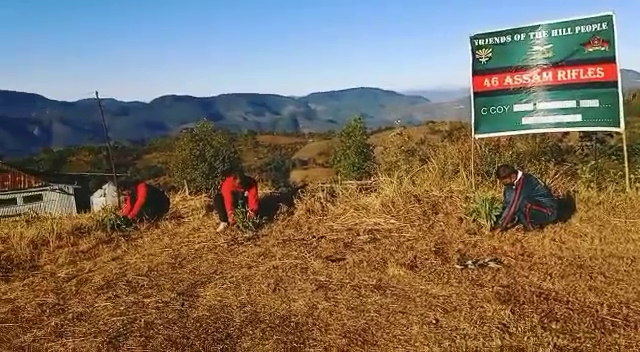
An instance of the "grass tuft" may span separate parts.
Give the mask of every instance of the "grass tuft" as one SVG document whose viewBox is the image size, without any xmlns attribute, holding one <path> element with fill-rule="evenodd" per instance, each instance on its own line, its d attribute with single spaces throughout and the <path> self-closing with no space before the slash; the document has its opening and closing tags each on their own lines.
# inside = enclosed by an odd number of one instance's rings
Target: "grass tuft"
<svg viewBox="0 0 640 352">
<path fill-rule="evenodd" d="M 490 230 L 497 222 L 502 211 L 502 203 L 501 199 L 491 194 L 480 193 L 476 195 L 467 209 L 467 216 L 474 222 L 481 224 L 486 231 Z"/>
</svg>

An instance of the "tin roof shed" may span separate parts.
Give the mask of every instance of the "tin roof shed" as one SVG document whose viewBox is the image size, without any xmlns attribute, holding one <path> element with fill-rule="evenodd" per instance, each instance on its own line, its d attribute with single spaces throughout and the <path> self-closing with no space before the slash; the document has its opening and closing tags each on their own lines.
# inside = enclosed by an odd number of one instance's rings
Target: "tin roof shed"
<svg viewBox="0 0 640 352">
<path fill-rule="evenodd" d="M 76 177 L 62 174 L 49 174 L 31 170 L 27 170 L 5 162 L 0 162 L 0 218 L 20 215 L 26 213 L 61 215 L 72 215 L 82 211 L 90 209 L 88 188 L 86 184 Z"/>
</svg>

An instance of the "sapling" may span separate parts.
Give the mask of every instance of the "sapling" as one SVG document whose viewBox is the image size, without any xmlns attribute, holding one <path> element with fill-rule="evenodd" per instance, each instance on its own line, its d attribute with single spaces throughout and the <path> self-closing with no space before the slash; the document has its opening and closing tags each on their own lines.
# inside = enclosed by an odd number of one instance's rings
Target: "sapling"
<svg viewBox="0 0 640 352">
<path fill-rule="evenodd" d="M 498 197 L 490 194 L 477 194 L 474 198 L 472 203 L 467 207 L 467 216 L 473 221 L 481 224 L 486 230 L 490 230 L 497 222 L 502 212 L 502 203 Z"/>
</svg>

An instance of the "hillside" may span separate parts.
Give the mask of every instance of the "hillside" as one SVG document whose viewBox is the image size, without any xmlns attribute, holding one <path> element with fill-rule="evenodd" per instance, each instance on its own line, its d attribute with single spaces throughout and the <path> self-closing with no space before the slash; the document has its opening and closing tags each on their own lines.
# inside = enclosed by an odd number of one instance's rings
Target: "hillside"
<svg viewBox="0 0 640 352">
<path fill-rule="evenodd" d="M 470 90 L 467 86 L 467 88 L 447 89 L 420 89 L 404 91 L 402 93 L 406 95 L 422 96 L 428 99 L 433 102 L 447 102 L 463 98 L 469 95 Z"/>
<path fill-rule="evenodd" d="M 630 90 L 640 89 L 640 72 L 632 70 L 626 69 L 621 69 L 621 73 L 623 90 L 627 91 Z"/>
<path fill-rule="evenodd" d="M 236 230 L 221 234 L 213 233 L 218 221 L 205 211 L 205 198 L 174 193 L 171 213 L 163 222 L 126 233 L 110 233 L 101 228 L 98 215 L 84 215 L 62 219 L 32 216 L 7 221 L 0 229 L 0 350 L 95 351 L 145 350 L 180 351 L 469 351 L 492 350 L 521 351 L 634 351 L 640 344 L 640 297 L 637 292 L 640 239 L 640 194 L 636 191 L 622 195 L 619 157 L 611 156 L 618 167 L 607 173 L 594 169 L 590 154 L 576 163 L 572 148 L 549 135 L 479 141 L 476 151 L 476 192 L 471 188 L 469 125 L 445 123 L 381 132 L 370 137 L 377 147 L 381 173 L 369 189 L 346 186 L 310 187 L 259 232 L 250 237 Z M 491 173 L 497 162 L 515 162 L 547 181 L 558 195 L 574 194 L 579 210 L 567 223 L 554 225 L 538 233 L 490 234 L 466 213 L 475 196 L 501 194 Z M 461 269 L 455 266 L 470 259 L 498 257 L 501 267 Z M 257 136 L 258 142 L 274 144 L 318 143 L 290 137 Z M 269 199 L 269 191 L 263 186 L 263 199 Z M 306 150 L 308 157 L 318 152 Z"/>
<path fill-rule="evenodd" d="M 376 88 L 353 88 L 336 91 L 313 93 L 303 97 L 288 97 L 272 94 L 227 94 L 211 97 L 199 97 L 170 95 L 159 97 L 149 102 L 125 102 L 112 99 L 104 99 L 104 108 L 111 135 L 117 141 L 139 142 L 174 133 L 204 118 L 214 121 L 219 126 L 233 131 L 246 130 L 260 131 L 317 132 L 339 129 L 346 119 L 357 113 L 364 115 L 368 126 L 374 128 L 392 125 L 399 120 L 404 124 L 418 124 L 424 121 L 467 121 L 470 115 L 470 98 L 458 92 L 425 92 L 415 91 L 408 95 Z M 67 146 L 97 143 L 103 143 L 104 136 L 95 99 L 86 99 L 74 102 L 55 101 L 36 94 L 0 90 L 0 157 L 32 154 L 44 148 L 59 148 Z M 640 88 L 640 73 L 624 68 L 621 72 L 624 89 Z M 420 94 L 433 95 L 433 101 Z M 446 97 L 456 100 L 442 101 Z"/>
<path fill-rule="evenodd" d="M 124 102 L 106 98 L 103 104 L 111 135 L 116 141 L 140 141 L 174 133 L 204 118 L 214 121 L 219 126 L 230 130 L 277 131 L 297 132 L 302 131 L 322 131 L 339 129 L 345 119 L 356 113 L 366 114 L 368 123 L 373 127 L 390 124 L 394 121 L 390 117 L 405 119 L 407 123 L 424 120 L 430 112 L 440 107 L 430 105 L 428 99 L 417 97 L 408 97 L 395 92 L 372 88 L 358 88 L 339 91 L 315 93 L 305 97 L 294 98 L 270 94 L 225 94 L 213 97 L 199 97 L 171 95 L 159 97 L 147 103 L 139 102 Z M 86 99 L 74 102 L 55 101 L 36 94 L 0 90 L 0 155 L 31 154 L 45 147 L 57 148 L 73 145 L 89 144 L 104 140 L 103 132 L 95 99 Z"/>
</svg>

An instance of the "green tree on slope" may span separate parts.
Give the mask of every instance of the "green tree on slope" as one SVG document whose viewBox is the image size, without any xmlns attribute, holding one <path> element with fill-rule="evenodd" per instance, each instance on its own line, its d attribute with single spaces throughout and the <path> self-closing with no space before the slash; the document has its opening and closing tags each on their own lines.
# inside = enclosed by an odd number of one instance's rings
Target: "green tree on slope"
<svg viewBox="0 0 640 352">
<path fill-rule="evenodd" d="M 183 132 L 176 142 L 174 154 L 170 162 L 170 172 L 177 185 L 181 186 L 186 183 L 190 190 L 199 193 L 210 192 L 218 186 L 222 179 L 224 170 L 238 169 L 242 167 L 241 159 L 238 151 L 235 147 L 229 134 L 221 130 L 216 129 L 211 121 L 203 120 L 195 124 L 194 130 Z"/>
<path fill-rule="evenodd" d="M 351 180 L 362 180 L 371 177 L 375 168 L 374 150 L 372 145 L 368 140 L 367 132 L 363 117 L 359 115 L 355 115 L 343 128 L 338 135 L 338 142 L 332 153 L 331 160 L 331 165 L 341 177 Z"/>
</svg>

